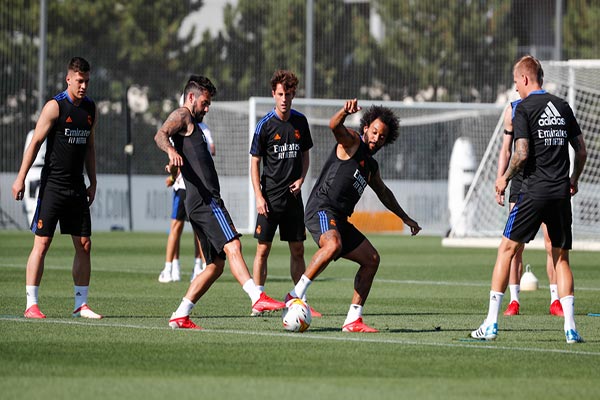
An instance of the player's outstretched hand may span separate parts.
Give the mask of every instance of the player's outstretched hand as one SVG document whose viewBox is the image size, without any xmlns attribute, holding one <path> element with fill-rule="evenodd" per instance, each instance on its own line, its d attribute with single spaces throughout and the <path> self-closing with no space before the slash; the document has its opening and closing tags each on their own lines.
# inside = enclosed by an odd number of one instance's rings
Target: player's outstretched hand
<svg viewBox="0 0 600 400">
<path fill-rule="evenodd" d="M 419 226 L 417 222 L 411 219 L 403 220 L 405 221 L 403 222 L 410 227 L 411 232 L 411 236 L 415 236 L 416 235 L 420 232 L 422 228 Z"/>
</svg>

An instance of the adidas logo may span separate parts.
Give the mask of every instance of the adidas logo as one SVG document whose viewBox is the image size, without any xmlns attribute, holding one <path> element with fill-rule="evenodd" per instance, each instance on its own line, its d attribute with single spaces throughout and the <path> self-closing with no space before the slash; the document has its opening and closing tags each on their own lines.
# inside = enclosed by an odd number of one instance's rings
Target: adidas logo
<svg viewBox="0 0 600 400">
<path fill-rule="evenodd" d="M 72 123 L 73 122 L 70 116 L 68 116 L 66 120 L 66 123 Z"/>
<path fill-rule="evenodd" d="M 554 105 L 549 101 L 546 107 L 539 120 L 538 119 L 538 124 L 541 126 L 562 125 L 566 124 L 565 120 L 560 114 Z"/>
</svg>

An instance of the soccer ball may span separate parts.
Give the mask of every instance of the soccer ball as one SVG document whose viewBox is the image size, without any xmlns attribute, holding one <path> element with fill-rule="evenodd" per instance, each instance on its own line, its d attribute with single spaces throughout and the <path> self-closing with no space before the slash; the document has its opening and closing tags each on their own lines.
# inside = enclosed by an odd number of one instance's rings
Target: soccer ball
<svg viewBox="0 0 600 400">
<path fill-rule="evenodd" d="M 312 318 L 309 306 L 302 300 L 296 297 L 288 302 L 283 312 L 282 319 L 284 328 L 288 331 L 295 332 L 304 332 L 309 328 Z"/>
</svg>

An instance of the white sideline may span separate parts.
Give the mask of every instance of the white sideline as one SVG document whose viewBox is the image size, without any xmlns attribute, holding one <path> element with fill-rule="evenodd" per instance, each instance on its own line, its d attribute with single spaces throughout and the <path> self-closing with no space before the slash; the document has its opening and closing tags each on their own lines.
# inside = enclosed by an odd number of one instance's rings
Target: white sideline
<svg viewBox="0 0 600 400">
<path fill-rule="evenodd" d="M 311 340 L 370 343 L 379 344 L 391 344 L 415 346 L 426 346 L 456 348 L 463 348 L 511 351 L 543 353 L 579 355 L 600 357 L 600 352 L 556 349 L 550 349 L 519 347 L 497 346 L 487 342 L 461 343 L 455 343 L 433 342 L 409 340 L 382 338 L 369 338 L 353 336 L 346 334 L 342 336 L 325 336 L 314 334 L 299 334 L 236 330 L 222 330 L 204 329 L 200 331 L 191 330 L 192 334 L 202 334 L 209 333 L 239 335 L 261 336 L 266 337 L 281 337 L 296 340 L 310 339 Z M 142 325 L 85 321 L 61 320 L 47 319 L 43 321 L 37 320 L 26 319 L 22 317 L 0 315 L 0 321 L 5 321 L 27 323 L 47 323 L 96 327 L 128 328 L 135 329 L 158 330 L 162 331 L 169 330 L 173 330 L 169 327 L 154 327 Z"/>
</svg>

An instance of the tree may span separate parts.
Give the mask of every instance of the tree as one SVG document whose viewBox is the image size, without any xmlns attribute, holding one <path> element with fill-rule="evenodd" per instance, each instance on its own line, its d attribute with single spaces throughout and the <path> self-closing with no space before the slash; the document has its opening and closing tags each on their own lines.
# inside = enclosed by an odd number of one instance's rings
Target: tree
<svg viewBox="0 0 600 400">
<path fill-rule="evenodd" d="M 567 5 L 567 12 L 563 20 L 563 27 L 564 35 L 563 50 L 564 58 L 569 59 L 596 59 L 600 58 L 600 2 L 593 0 L 570 0 Z"/>
</svg>

